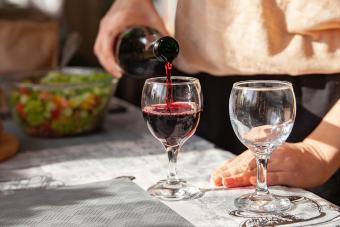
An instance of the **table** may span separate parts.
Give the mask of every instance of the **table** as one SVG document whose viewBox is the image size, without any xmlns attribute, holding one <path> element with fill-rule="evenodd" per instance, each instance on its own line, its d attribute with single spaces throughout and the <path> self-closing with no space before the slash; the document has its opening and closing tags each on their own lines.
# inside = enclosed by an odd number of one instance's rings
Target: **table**
<svg viewBox="0 0 340 227">
<path fill-rule="evenodd" d="M 145 190 L 152 184 L 166 176 L 167 168 L 167 157 L 161 145 L 148 131 L 139 109 L 119 99 L 114 99 L 113 102 L 125 107 L 126 111 L 109 115 L 104 127 L 104 130 L 95 134 L 65 139 L 48 139 L 30 138 L 22 134 L 12 121 L 5 121 L 5 128 L 9 131 L 18 135 L 22 142 L 21 151 L 12 159 L 0 164 L 0 191 L 5 192 L 19 189 L 52 188 L 77 185 L 108 180 L 121 176 L 136 176 L 135 182 Z M 281 187 L 270 187 L 271 191 L 276 194 L 288 196 L 297 207 L 283 214 L 271 215 L 257 215 L 235 210 L 233 203 L 234 198 L 254 190 L 253 188 L 240 188 L 236 189 L 216 188 L 209 185 L 209 176 L 212 170 L 225 159 L 233 156 L 232 154 L 214 147 L 214 145 L 194 135 L 184 146 L 179 158 L 178 165 L 180 176 L 205 190 L 205 195 L 199 199 L 176 202 L 162 202 L 196 226 L 256 226 L 260 224 L 292 226 L 333 226 L 340 225 L 340 208 L 309 192 L 301 189 Z"/>
</svg>

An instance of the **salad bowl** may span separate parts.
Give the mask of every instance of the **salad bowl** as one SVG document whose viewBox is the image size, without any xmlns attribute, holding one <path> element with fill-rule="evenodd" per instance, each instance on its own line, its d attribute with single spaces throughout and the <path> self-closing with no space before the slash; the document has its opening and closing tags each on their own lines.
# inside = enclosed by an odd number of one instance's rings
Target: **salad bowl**
<svg viewBox="0 0 340 227">
<path fill-rule="evenodd" d="M 103 71 L 91 68 L 73 67 L 68 67 L 58 70 L 53 70 L 42 72 L 34 72 L 22 74 L 12 77 L 6 78 L 4 88 L 10 109 L 13 117 L 20 127 L 30 136 L 57 137 L 73 136 L 92 132 L 100 128 L 105 118 L 108 105 L 111 98 L 116 89 L 118 83 L 118 79 Z"/>
</svg>

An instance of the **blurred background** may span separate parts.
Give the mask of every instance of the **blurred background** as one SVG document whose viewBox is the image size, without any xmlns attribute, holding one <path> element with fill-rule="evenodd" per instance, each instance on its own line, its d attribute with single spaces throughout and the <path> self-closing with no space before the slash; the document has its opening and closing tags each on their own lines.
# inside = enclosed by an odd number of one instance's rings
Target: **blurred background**
<svg viewBox="0 0 340 227">
<path fill-rule="evenodd" d="M 62 49 L 69 34 L 75 32 L 79 34 L 81 39 L 80 45 L 68 65 L 75 66 L 100 67 L 99 62 L 93 52 L 93 47 L 96 37 L 100 21 L 115 0 L 4 0 L 0 0 L 0 75 L 36 70 L 53 68 L 59 64 L 61 56 Z M 125 77 L 119 81 L 116 96 L 136 105 L 140 105 L 140 95 L 144 80 L 138 80 Z M 156 7 L 166 22 L 170 32 L 174 32 L 174 19 L 176 4 L 177 1 L 171 0 L 154 0 Z"/>
</svg>

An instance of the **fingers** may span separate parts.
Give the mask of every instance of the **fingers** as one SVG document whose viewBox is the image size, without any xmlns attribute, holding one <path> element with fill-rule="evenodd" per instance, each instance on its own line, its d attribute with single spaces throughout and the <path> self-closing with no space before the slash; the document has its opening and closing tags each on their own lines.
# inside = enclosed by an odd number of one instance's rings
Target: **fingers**
<svg viewBox="0 0 340 227">
<path fill-rule="evenodd" d="M 221 172 L 217 172 L 213 173 L 211 179 L 211 183 L 216 186 L 236 187 L 239 187 L 248 186 L 252 184 L 251 179 L 255 177 L 255 183 L 256 181 L 255 172 L 257 171 L 253 170 L 250 170 L 252 171 L 247 171 L 239 174 L 226 177 L 223 177 L 222 173 Z"/>
<path fill-rule="evenodd" d="M 252 170 L 252 171 L 247 172 L 229 177 L 223 177 L 220 179 L 221 183 L 222 184 L 218 186 L 225 186 L 230 188 L 235 187 L 240 187 L 252 185 L 256 185 L 256 170 Z M 292 175 L 291 173 L 285 172 L 268 172 L 267 175 L 267 185 L 269 186 L 278 185 L 282 185 L 299 187 L 300 185 L 295 182 L 296 181 Z"/>
<path fill-rule="evenodd" d="M 223 185 L 222 180 L 223 176 L 222 178 L 222 172 L 218 171 L 214 171 L 216 172 L 213 172 L 210 178 L 210 183 L 215 186 L 221 186 Z"/>
<path fill-rule="evenodd" d="M 250 179 L 253 177 L 254 177 L 255 172 L 253 169 L 252 171 L 248 171 L 241 174 L 235 175 L 231 177 L 223 177 L 222 179 L 222 185 L 230 188 L 237 187 L 242 187 L 251 185 L 251 183 Z"/>
<path fill-rule="evenodd" d="M 95 43 L 94 50 L 95 53 L 102 66 L 110 73 L 114 76 L 117 77 L 121 77 L 122 73 L 114 58 L 114 50 L 113 46 L 115 37 L 117 35 L 115 31 L 110 31 L 106 28 L 104 27 L 108 25 L 102 25 Z"/>
<path fill-rule="evenodd" d="M 229 167 L 223 170 L 221 175 L 224 177 L 236 176 L 237 175 L 254 170 L 256 167 L 255 160 L 249 160 L 245 161 L 241 160 L 242 161 L 234 160 L 231 163 L 230 161 Z"/>
<path fill-rule="evenodd" d="M 231 179 L 236 176 L 244 175 L 245 173 L 252 172 L 255 168 L 256 170 L 256 162 L 254 158 L 252 153 L 250 151 L 246 151 L 241 154 L 231 159 L 226 160 L 226 161 L 214 171 L 211 177 L 210 181 L 213 185 L 217 186 L 221 186 L 225 183 L 223 183 L 223 179 Z M 228 180 L 226 181 L 230 181 L 232 180 Z M 238 182 L 237 180 L 236 183 Z"/>
<path fill-rule="evenodd" d="M 233 158 L 226 160 L 222 165 L 218 167 L 219 170 L 224 171 L 229 170 L 232 168 L 236 167 L 240 167 L 240 166 L 252 169 L 253 168 L 256 166 L 256 161 L 255 163 L 254 155 L 248 150 Z"/>
<path fill-rule="evenodd" d="M 234 158 L 226 160 L 225 160 L 222 165 L 217 168 L 212 174 L 210 179 L 210 183 L 216 186 L 222 186 L 223 171 L 227 168 Z"/>
<path fill-rule="evenodd" d="M 217 186 L 236 187 L 240 187 L 252 185 L 256 185 L 256 169 L 239 174 L 227 177 L 223 177 L 221 173 L 214 173 L 211 179 L 211 183 Z M 300 185 L 296 183 L 294 178 L 291 173 L 287 172 L 268 172 L 267 175 L 267 183 L 269 186 L 276 185 L 298 186 Z"/>
<path fill-rule="evenodd" d="M 212 174 L 210 181 L 213 185 L 218 186 L 237 187 L 246 186 L 252 184 L 250 180 L 251 180 L 251 178 L 255 176 L 256 172 L 256 168 L 252 168 L 242 169 L 233 168 L 233 169 L 227 171 L 223 171 L 217 170 Z"/>
<path fill-rule="evenodd" d="M 94 48 L 94 52 L 103 67 L 115 77 L 122 77 L 122 72 L 114 57 L 114 42 L 118 35 L 126 28 L 130 26 L 143 25 L 152 27 L 159 31 L 164 35 L 168 35 L 169 34 L 162 19 L 158 14 L 151 0 L 147 1 L 133 0 L 125 1 L 121 0 L 114 3 L 101 22 L 99 31 Z"/>
<path fill-rule="evenodd" d="M 213 173 L 211 177 L 211 183 L 216 186 L 236 187 L 240 187 L 252 185 L 256 185 L 256 168 L 248 169 L 242 172 L 235 174 L 230 174 L 230 175 L 218 170 Z M 296 186 L 302 186 L 297 181 L 298 177 L 293 174 L 289 172 L 267 172 L 267 181 L 268 185 L 279 185 Z"/>
<path fill-rule="evenodd" d="M 233 159 L 228 162 L 226 162 L 218 169 L 222 172 L 222 176 L 225 177 L 233 176 L 249 171 L 253 171 L 251 170 L 256 169 L 256 162 L 254 156 L 249 152 L 245 152 Z"/>
</svg>

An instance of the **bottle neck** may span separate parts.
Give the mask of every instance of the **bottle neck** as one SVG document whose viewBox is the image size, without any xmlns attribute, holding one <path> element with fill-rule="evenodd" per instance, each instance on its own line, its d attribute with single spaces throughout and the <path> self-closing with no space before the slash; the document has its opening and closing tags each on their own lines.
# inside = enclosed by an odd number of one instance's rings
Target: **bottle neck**
<svg viewBox="0 0 340 227">
<path fill-rule="evenodd" d="M 159 61 L 164 62 L 173 62 L 173 61 L 177 56 L 179 52 L 179 45 L 177 41 L 173 38 L 169 36 L 164 36 L 155 41 L 154 45 L 153 46 L 153 52 L 155 56 Z"/>
</svg>

